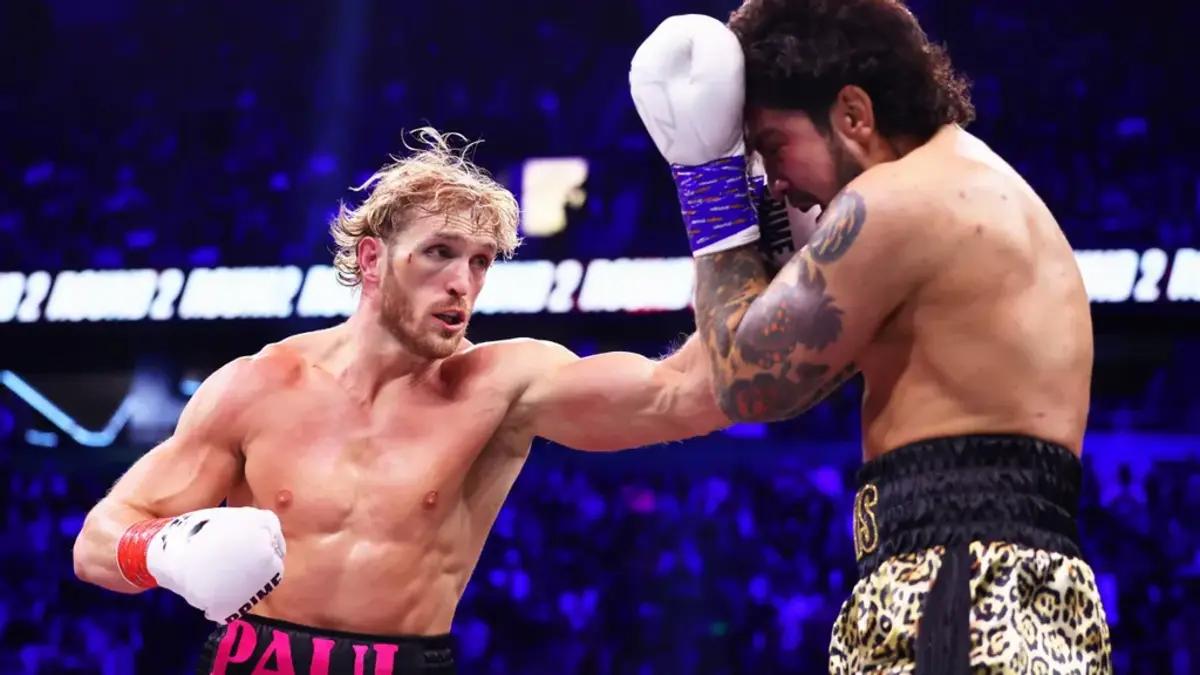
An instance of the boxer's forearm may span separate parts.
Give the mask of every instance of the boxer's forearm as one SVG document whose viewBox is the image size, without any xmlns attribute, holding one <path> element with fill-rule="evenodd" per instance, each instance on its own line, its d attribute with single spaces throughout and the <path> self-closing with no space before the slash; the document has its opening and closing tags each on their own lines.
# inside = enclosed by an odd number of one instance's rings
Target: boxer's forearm
<svg viewBox="0 0 1200 675">
<path fill-rule="evenodd" d="M 106 497 L 98 503 L 88 515 L 74 545 L 73 554 L 75 574 L 81 580 L 117 592 L 133 594 L 146 590 L 132 584 L 125 579 L 118 566 L 117 545 L 123 535 L 133 524 L 156 517 Z"/>
<path fill-rule="evenodd" d="M 704 419 L 704 433 L 729 425 L 731 421 L 721 408 L 719 401 L 714 398 L 717 387 L 717 380 L 714 374 L 714 365 L 706 350 L 705 343 L 698 332 L 688 337 L 681 347 L 660 362 L 659 367 L 677 372 L 676 396 L 688 402 L 681 407 L 695 412 L 691 416 Z"/>
<path fill-rule="evenodd" d="M 772 282 L 759 252 L 751 245 L 696 258 L 697 287 L 695 300 L 697 323 L 710 361 L 719 404 L 726 415 L 735 420 L 772 421 L 792 417 L 812 407 L 858 370 L 853 364 L 833 374 L 828 365 L 808 360 L 804 350 L 836 340 L 841 330 L 840 311 L 825 291 L 823 275 L 803 254 L 796 256 Z"/>
<path fill-rule="evenodd" d="M 738 400 L 746 384 L 738 378 L 737 372 L 743 369 L 736 341 L 738 330 L 750 306 L 767 288 L 771 276 L 759 252 L 752 246 L 745 246 L 714 254 L 696 257 L 696 270 L 695 313 L 698 331 L 708 356 L 717 399 L 721 409 L 733 420 L 743 420 L 749 418 L 745 403 Z"/>
</svg>

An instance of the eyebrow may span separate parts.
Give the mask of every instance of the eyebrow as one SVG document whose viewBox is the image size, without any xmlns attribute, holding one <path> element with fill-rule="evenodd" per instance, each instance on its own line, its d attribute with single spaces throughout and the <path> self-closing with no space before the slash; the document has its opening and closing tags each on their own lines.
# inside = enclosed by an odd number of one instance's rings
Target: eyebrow
<svg viewBox="0 0 1200 675">
<path fill-rule="evenodd" d="M 430 240 L 447 241 L 461 243 L 467 245 L 479 245 L 494 253 L 499 249 L 495 242 L 478 238 L 468 237 L 460 233 L 451 231 L 436 231 L 430 236 Z"/>
<path fill-rule="evenodd" d="M 770 127 L 759 131 L 752 136 L 751 141 L 751 148 L 755 150 L 760 150 L 763 145 L 768 142 L 774 137 L 783 135 L 777 129 Z"/>
</svg>

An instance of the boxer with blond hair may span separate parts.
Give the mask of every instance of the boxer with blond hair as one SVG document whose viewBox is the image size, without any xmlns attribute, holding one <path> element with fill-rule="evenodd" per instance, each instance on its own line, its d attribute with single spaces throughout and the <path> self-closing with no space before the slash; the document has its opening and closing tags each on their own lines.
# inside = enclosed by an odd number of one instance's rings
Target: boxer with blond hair
<svg viewBox="0 0 1200 675">
<path fill-rule="evenodd" d="M 581 359 L 559 344 L 525 338 L 473 345 L 464 335 L 492 262 L 516 250 L 518 208 L 512 194 L 482 172 L 445 136 L 423 129 L 418 151 L 385 167 L 366 182 L 367 198 L 355 208 L 343 207 L 332 223 L 339 279 L 362 290 L 357 310 L 340 326 L 293 336 L 228 364 L 211 375 L 185 407 L 174 435 L 136 462 L 88 516 L 74 548 L 79 578 L 118 592 L 134 593 L 157 586 L 171 590 L 221 624 L 206 645 L 201 672 L 224 675 L 263 673 L 382 675 L 455 672 L 451 621 L 495 519 L 537 436 L 580 450 L 616 450 L 702 435 L 728 424 L 714 397 L 706 359 L 694 339 L 661 361 L 630 353 L 605 353 Z"/>
</svg>

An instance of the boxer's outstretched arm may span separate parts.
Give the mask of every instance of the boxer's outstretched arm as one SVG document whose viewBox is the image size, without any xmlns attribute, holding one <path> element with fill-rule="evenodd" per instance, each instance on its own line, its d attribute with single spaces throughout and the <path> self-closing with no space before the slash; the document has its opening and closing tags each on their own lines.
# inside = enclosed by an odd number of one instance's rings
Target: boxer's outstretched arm
<svg viewBox="0 0 1200 675">
<path fill-rule="evenodd" d="M 173 516 L 201 508 L 217 506 L 225 497 L 241 469 L 240 445 L 234 435 L 240 402 L 246 399 L 236 390 L 248 385 L 247 365 L 240 359 L 217 371 L 200 387 L 185 407 L 173 435 L 138 460 L 88 514 L 74 545 L 75 574 L 82 580 L 117 592 L 134 593 L 144 590 L 125 581 L 117 565 L 117 544 L 123 533 L 133 524 L 147 519 Z"/>
<path fill-rule="evenodd" d="M 613 352 L 580 358 L 559 345 L 544 342 L 537 358 L 544 364 L 516 403 L 515 413 L 534 434 L 575 449 L 601 451 L 624 449 L 704 435 L 730 424 L 716 403 L 708 364 L 698 339 L 693 335 L 678 351 L 663 360 L 654 360 L 635 353 Z"/>
<path fill-rule="evenodd" d="M 764 268 L 760 254 L 752 245 L 696 257 L 697 287 L 695 303 L 698 328 L 711 361 L 720 406 L 731 419 L 769 421 L 789 418 L 809 409 L 857 372 L 855 360 L 885 319 L 923 278 L 932 256 L 914 234 L 915 228 L 901 226 L 911 215 L 898 197 L 884 199 L 849 189 L 833 200 L 813 237 L 772 280 Z"/>
</svg>

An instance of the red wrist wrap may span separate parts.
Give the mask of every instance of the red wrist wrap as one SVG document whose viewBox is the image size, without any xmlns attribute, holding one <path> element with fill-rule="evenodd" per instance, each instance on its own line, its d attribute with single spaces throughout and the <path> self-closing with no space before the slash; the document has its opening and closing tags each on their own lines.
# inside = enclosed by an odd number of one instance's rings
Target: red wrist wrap
<svg viewBox="0 0 1200 675">
<path fill-rule="evenodd" d="M 173 519 L 171 518 L 160 518 L 142 521 L 134 524 L 127 529 L 118 542 L 117 559 L 121 574 L 132 584 L 141 588 L 153 588 L 157 586 L 157 582 L 147 568 L 147 549 L 152 538 Z"/>
</svg>

